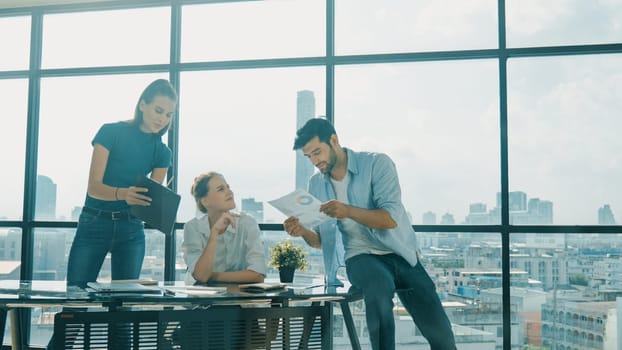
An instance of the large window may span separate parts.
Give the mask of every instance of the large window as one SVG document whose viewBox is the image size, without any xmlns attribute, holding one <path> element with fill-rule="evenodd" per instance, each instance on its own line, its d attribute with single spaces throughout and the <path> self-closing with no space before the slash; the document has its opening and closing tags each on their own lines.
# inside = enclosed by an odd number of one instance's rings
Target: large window
<svg viewBox="0 0 622 350">
<path fill-rule="evenodd" d="M 508 47 L 568 45 L 614 43 L 619 43 L 622 39 L 622 9 L 618 1 L 585 1 L 563 0 L 544 2 L 536 0 L 507 0 L 506 5 Z"/>
<path fill-rule="evenodd" d="M 225 4 L 191 5 L 183 7 L 182 36 L 182 62 L 275 58 L 287 57 L 320 56 L 325 55 L 325 25 L 324 2 L 313 0 L 295 0 L 285 1 L 272 0 L 257 2 L 244 2 Z"/>
<path fill-rule="evenodd" d="M 614 224 L 615 221 L 605 219 L 600 213 L 607 208 L 622 209 L 622 185 L 617 181 L 622 175 L 622 157 L 618 151 L 622 146 L 622 142 L 617 132 L 622 126 L 622 121 L 619 117 L 622 106 L 622 99 L 618 87 L 622 81 L 621 55 L 592 55 L 521 59 L 511 60 L 508 64 L 508 119 L 509 129 L 510 187 L 512 191 L 522 191 L 526 200 L 510 208 L 514 224 Z"/>
<path fill-rule="evenodd" d="M 47 68 L 103 66 L 130 65 L 164 63 L 168 63 L 169 59 L 170 37 L 170 9 L 166 7 L 144 9 L 88 12 L 46 15 L 44 21 L 42 67 Z"/>
<path fill-rule="evenodd" d="M 0 192 L 2 196 L 0 203 L 0 220 L 22 219 L 23 207 L 24 172 L 26 141 L 27 111 L 28 97 L 27 79 L 8 79 L 0 81 L 0 91 L 5 118 L 3 125 L 5 136 L 0 138 L 0 158 L 3 170 L 3 181 L 0 181 Z"/>
<path fill-rule="evenodd" d="M 622 108 L 622 5 L 621 1 L 455 0 L 398 0 L 130 1 L 83 1 L 28 8 L 0 8 L 0 87 L 5 135 L 0 139 L 2 176 L 0 207 L 0 279 L 65 279 L 67 257 L 86 192 L 93 138 L 101 124 L 131 119 L 140 91 L 155 78 L 169 78 L 179 90 L 179 113 L 164 141 L 173 149 L 172 187 L 182 196 L 175 235 L 166 236 L 155 230 L 147 230 L 147 251 L 141 277 L 162 280 L 183 280 L 186 266 L 181 255 L 183 224 L 198 214 L 189 190 L 194 178 L 204 171 L 222 172 L 235 194 L 237 209 L 253 215 L 261 225 L 265 250 L 287 237 L 280 225 L 285 218 L 267 202 L 305 185 L 315 169 L 300 152 L 291 150 L 296 130 L 309 118 L 324 117 L 335 124 L 342 145 L 356 150 L 388 153 L 397 167 L 404 203 L 416 231 L 422 259 L 452 320 L 458 343 L 481 349 L 532 347 L 604 347 L 613 341 L 606 332 L 606 302 L 622 291 L 619 219 L 622 215 L 622 168 L 619 112 Z M 425 340 L 395 298 L 397 340 L 405 346 L 425 346 Z M 47 344 L 54 310 L 32 310 L 31 344 Z M 363 347 L 370 349 L 363 302 L 351 306 Z M 311 269 L 295 278 L 311 278 L 323 273 L 321 250 L 307 248 Z M 341 324 L 334 325 L 335 350 L 351 347 Z M 566 331 L 576 315 L 586 329 L 584 337 Z M 582 308 L 567 301 L 580 295 L 596 307 Z M 103 280 L 111 277 L 108 259 L 99 275 Z"/>
<path fill-rule="evenodd" d="M 179 129 L 183 141 L 179 146 L 179 191 L 182 196 L 182 201 L 178 215 L 179 221 L 188 221 L 196 214 L 196 204 L 189 192 L 194 178 L 204 172 L 215 171 L 223 174 L 234 192 L 238 210 L 250 210 L 242 205 L 244 198 L 263 203 L 263 217 L 257 217 L 259 222 L 281 222 L 286 218 L 266 202 L 295 189 L 296 163 L 296 153 L 292 149 L 298 118 L 311 118 L 323 113 L 325 104 L 324 70 L 320 68 L 235 70 L 183 73 L 181 77 L 181 103 Z M 299 111 L 297 105 L 308 103 L 316 113 Z M 308 95 L 299 96 L 301 91 L 308 91 Z"/>
<path fill-rule="evenodd" d="M 2 55 L 0 55 L 0 71 L 25 70 L 29 68 L 30 32 L 30 17 L 22 16 L 18 17 L 12 17 L 0 18 L 0 33 L 12 33 L 9 35 L 0 35 L 0 47 L 2 47 Z"/>
<path fill-rule="evenodd" d="M 491 0 L 465 1 L 467 2 L 426 0 L 422 1 L 400 0 L 392 0 L 389 7 L 384 0 L 340 0 L 335 2 L 335 50 L 338 55 L 355 54 L 458 50 L 495 48 L 497 44 L 497 1 Z"/>
<path fill-rule="evenodd" d="M 335 100 L 335 126 L 342 145 L 360 151 L 384 152 L 391 156 L 398 169 L 404 205 L 411 214 L 413 224 L 495 224 L 500 222 L 499 209 L 495 209 L 495 194 L 500 191 L 499 178 L 499 138 L 498 75 L 496 63 L 491 60 L 474 61 L 410 63 L 341 66 L 336 69 Z M 481 203 L 490 210 L 476 211 L 470 215 L 469 208 L 472 203 Z M 431 222 L 424 219 L 433 215 L 438 219 Z"/>
</svg>

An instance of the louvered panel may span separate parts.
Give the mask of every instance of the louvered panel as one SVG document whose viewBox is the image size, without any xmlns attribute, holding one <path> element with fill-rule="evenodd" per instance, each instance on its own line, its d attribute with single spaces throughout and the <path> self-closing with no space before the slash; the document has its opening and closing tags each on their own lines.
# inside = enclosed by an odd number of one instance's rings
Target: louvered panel
<svg viewBox="0 0 622 350">
<path fill-rule="evenodd" d="M 97 312 L 65 312 L 57 314 L 55 320 L 55 330 L 57 346 L 66 349 L 126 349 L 131 350 L 172 349 L 219 349 L 246 350 L 257 349 L 329 349 L 328 340 L 330 326 L 329 321 L 329 310 L 327 306 L 245 308 L 228 306 L 191 310 L 131 311 Z"/>
</svg>

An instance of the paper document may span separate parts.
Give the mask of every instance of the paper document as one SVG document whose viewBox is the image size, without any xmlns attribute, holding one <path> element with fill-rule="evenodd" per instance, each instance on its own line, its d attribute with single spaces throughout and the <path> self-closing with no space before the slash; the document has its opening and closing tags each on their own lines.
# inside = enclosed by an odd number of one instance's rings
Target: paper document
<svg viewBox="0 0 622 350">
<path fill-rule="evenodd" d="M 226 287 L 206 286 L 167 286 L 165 289 L 171 294 L 175 295 L 180 293 L 193 296 L 214 295 L 226 293 L 227 289 Z"/>
<path fill-rule="evenodd" d="M 298 189 L 284 196 L 274 200 L 269 201 L 267 202 L 287 216 L 292 216 L 297 217 L 302 225 L 307 228 L 310 229 L 332 218 L 319 211 L 321 203 L 318 199 L 313 196 L 306 191 L 301 189 Z"/>
</svg>

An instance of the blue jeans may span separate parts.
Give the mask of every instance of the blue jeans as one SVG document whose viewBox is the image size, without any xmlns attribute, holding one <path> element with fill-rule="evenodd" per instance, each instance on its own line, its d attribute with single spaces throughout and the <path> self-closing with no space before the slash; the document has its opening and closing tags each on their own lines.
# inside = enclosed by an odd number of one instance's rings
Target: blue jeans
<svg viewBox="0 0 622 350">
<path fill-rule="evenodd" d="M 393 310 L 394 305 L 393 300 L 394 293 L 398 290 L 398 296 L 406 309 L 412 317 L 416 325 L 430 344 L 432 350 L 456 350 L 455 342 L 451 324 L 442 306 L 433 282 L 421 264 L 417 263 L 414 267 L 399 255 L 393 254 L 384 255 L 363 254 L 352 257 L 346 261 L 346 267 L 348 278 L 354 287 L 360 289 L 364 297 L 366 309 L 366 319 L 372 348 L 376 350 L 388 350 L 395 349 L 395 324 Z"/>
<path fill-rule="evenodd" d="M 92 282 L 96 280 L 107 253 L 111 252 L 111 267 L 112 279 L 135 279 L 139 278 L 145 253 L 145 244 L 144 225 L 142 221 L 136 218 L 115 220 L 83 211 L 80 215 L 76 232 L 69 255 L 67 273 L 67 284 L 86 287 L 87 282 Z M 53 334 L 46 349 L 54 349 L 54 341 L 56 336 Z M 71 308 L 63 310 L 80 310 L 80 308 Z"/>
<path fill-rule="evenodd" d="M 85 286 L 87 282 L 92 282 L 96 280 L 107 253 L 111 252 L 111 267 L 112 279 L 135 279 L 139 278 L 145 253 L 145 244 L 144 225 L 142 221 L 135 218 L 115 220 L 82 211 L 80 216 L 76 233 L 69 255 L 67 273 L 67 284 L 72 285 Z"/>
</svg>

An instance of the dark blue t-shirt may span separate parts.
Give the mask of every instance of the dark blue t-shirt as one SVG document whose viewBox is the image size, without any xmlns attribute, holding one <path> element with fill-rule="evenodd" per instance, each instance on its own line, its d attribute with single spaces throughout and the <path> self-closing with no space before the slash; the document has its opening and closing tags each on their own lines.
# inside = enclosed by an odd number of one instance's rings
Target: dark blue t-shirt
<svg viewBox="0 0 622 350">
<path fill-rule="evenodd" d="M 115 187 L 126 188 L 135 185 L 139 177 L 148 175 L 155 168 L 166 168 L 171 166 L 172 151 L 162 142 L 160 135 L 142 132 L 138 126 L 126 122 L 106 123 L 100 128 L 92 141 L 92 145 L 98 144 L 110 151 L 103 179 L 104 184 Z M 84 206 L 111 211 L 127 210 L 130 206 L 124 201 L 104 201 L 93 198 L 87 194 Z"/>
</svg>

